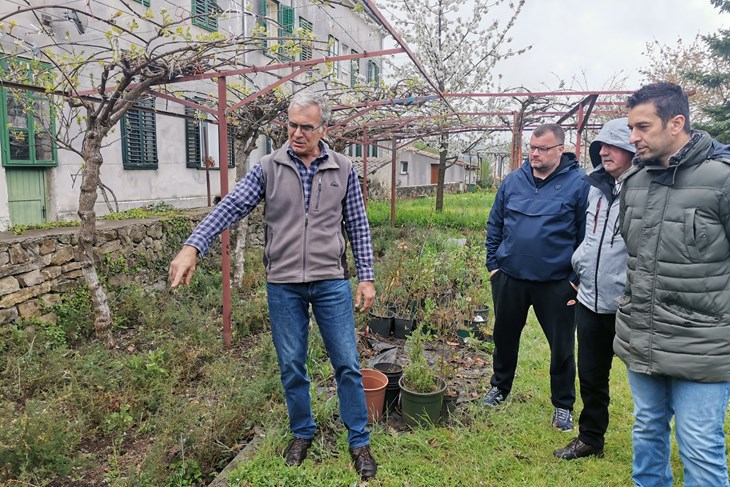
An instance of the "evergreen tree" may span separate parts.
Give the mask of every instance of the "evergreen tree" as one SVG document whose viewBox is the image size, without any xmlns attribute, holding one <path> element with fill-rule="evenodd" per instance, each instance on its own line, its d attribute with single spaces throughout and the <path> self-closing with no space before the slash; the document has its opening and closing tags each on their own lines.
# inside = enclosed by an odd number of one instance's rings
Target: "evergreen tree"
<svg viewBox="0 0 730 487">
<path fill-rule="evenodd" d="M 730 143 L 730 100 L 726 100 L 721 104 L 703 108 L 704 112 L 709 116 L 709 120 L 703 124 L 698 124 L 698 128 L 705 130 L 720 141 L 724 143 Z M 724 61 L 730 60 L 730 29 L 720 29 L 717 33 L 703 37 L 711 56 Z M 725 71 L 711 74 L 701 72 L 689 73 L 688 77 L 698 82 L 702 85 L 712 88 L 717 88 L 730 85 L 730 72 Z M 712 4 L 722 12 L 730 14 L 730 0 L 711 0 Z"/>
</svg>

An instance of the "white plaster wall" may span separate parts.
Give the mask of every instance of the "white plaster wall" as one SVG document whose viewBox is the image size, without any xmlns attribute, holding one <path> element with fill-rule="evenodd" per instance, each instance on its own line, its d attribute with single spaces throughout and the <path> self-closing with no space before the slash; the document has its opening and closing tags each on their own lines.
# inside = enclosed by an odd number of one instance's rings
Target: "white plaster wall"
<svg viewBox="0 0 730 487">
<path fill-rule="evenodd" d="M 205 206 L 207 202 L 206 177 L 204 170 L 186 168 L 184 120 L 157 114 L 157 129 L 158 170 L 131 170 L 123 168 L 119 125 L 105 140 L 107 146 L 102 149 L 104 160 L 101 170 L 102 182 L 112 189 L 117 198 L 120 211 L 162 201 L 184 208 Z M 334 9 L 325 7 L 326 13 L 306 0 L 283 0 L 295 7 L 295 27 L 300 15 L 314 23 L 314 31 L 318 38 L 326 43 L 329 33 L 359 52 L 382 49 L 382 36 L 376 33 L 349 9 L 336 5 Z M 80 171 L 82 164 L 80 157 L 72 152 L 58 149 L 58 167 L 47 172 L 49 190 L 48 201 L 49 219 L 76 220 L 81 180 Z M 243 29 L 243 18 L 247 19 L 247 32 L 251 32 L 254 19 L 250 16 L 235 15 L 236 6 L 250 5 L 243 1 L 221 2 L 221 7 L 232 11 L 232 19 L 219 21 L 219 30 L 239 34 Z M 88 29 L 85 35 L 79 35 L 71 22 L 63 20 L 63 10 L 55 10 L 52 27 L 59 36 L 68 31 L 71 39 L 81 41 L 93 35 L 97 38 L 99 33 Z M 9 213 L 7 201 L 7 188 L 4 170 L 0 170 L 0 231 L 9 226 Z M 211 195 L 220 194 L 220 172 L 213 169 L 210 173 Z M 215 93 L 215 85 L 210 82 L 206 85 L 187 83 L 176 87 Z M 167 111 L 185 112 L 182 106 L 157 99 L 156 106 Z M 271 62 L 269 57 L 255 53 L 248 55 L 247 63 L 259 65 Z M 94 3 L 94 14 L 104 18 L 117 9 Z M 258 149 L 251 155 L 251 162 L 236 161 L 248 167 L 262 157 L 264 144 L 261 138 Z M 255 79 L 262 88 L 276 79 L 270 75 L 261 74 Z M 95 210 L 100 216 L 109 212 L 100 193 Z M 9 11 L 16 7 L 6 0 L 0 0 L 0 11 Z M 87 7 L 83 0 L 74 0 L 65 3 L 83 10 Z M 171 2 L 189 10 L 191 4 L 189 0 L 175 0 Z M 233 188 L 235 181 L 235 168 L 229 170 L 229 191 Z M 364 76 L 367 72 L 367 60 L 360 60 L 360 73 Z M 28 12 L 25 24 L 38 23 L 34 16 Z M 28 34 L 27 39 L 31 42 L 42 37 Z M 144 11 L 144 6 L 130 3 L 134 7 Z M 193 25 L 193 31 L 205 32 Z"/>
<path fill-rule="evenodd" d="M 431 166 L 438 163 L 438 157 L 431 157 L 421 153 L 413 152 L 406 150 L 398 151 L 396 161 L 396 184 L 400 187 L 431 185 Z M 445 180 L 446 183 L 470 183 L 475 182 L 476 174 L 472 172 L 471 176 L 468 181 L 465 166 L 454 164 L 446 169 Z M 390 163 L 381 168 L 373 175 L 368 177 L 372 180 L 376 181 L 385 187 L 390 189 L 392 177 Z M 407 174 L 401 174 L 401 161 L 408 161 L 408 170 Z M 385 150 L 386 155 L 390 154 Z"/>
</svg>

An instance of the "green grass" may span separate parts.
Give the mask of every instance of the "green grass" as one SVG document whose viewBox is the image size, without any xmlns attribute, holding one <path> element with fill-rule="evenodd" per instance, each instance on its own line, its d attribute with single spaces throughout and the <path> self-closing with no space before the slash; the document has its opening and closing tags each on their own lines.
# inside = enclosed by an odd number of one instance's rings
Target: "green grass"
<svg viewBox="0 0 730 487">
<path fill-rule="evenodd" d="M 265 435 L 257 455 L 234 472 L 235 485 L 353 486 L 359 482 L 349 460 L 345 428 L 339 419 L 332 370 L 318 334 L 313 328 L 307 365 L 312 379 L 313 411 L 320 430 L 308 459 L 301 468 L 285 467 L 281 454 L 289 438 L 287 416 L 268 326 L 260 251 L 248 254 L 244 288 L 233 293 L 234 345 L 227 351 L 221 344 L 220 273 L 201 267 L 190 287 L 175 290 L 149 291 L 130 283 L 108 289 L 114 316 L 113 345 L 94 339 L 88 292 L 81 289 L 65 294 L 63 303 L 54 306 L 57 324 L 23 321 L 0 328 L 0 485 L 152 487 L 205 486 L 251 438 L 255 427 L 263 427 Z M 549 349 L 538 325 L 532 315 L 523 337 L 514 392 L 503 407 L 487 411 L 479 406 L 480 397 L 488 388 L 488 374 L 480 378 L 479 393 L 459 419 L 437 427 L 402 433 L 379 424 L 373 427 L 372 445 L 381 469 L 371 486 L 494 485 L 618 486 L 630 484 L 632 404 L 623 363 L 613 361 L 611 419 L 606 441 L 606 458 L 567 462 L 554 459 L 551 451 L 564 446 L 572 436 L 550 428 Z M 388 291 L 395 298 L 406 284 L 421 294 L 448 287 L 458 290 L 453 307 L 430 309 L 429 320 L 445 320 L 469 306 L 491 304 L 484 272 L 483 226 L 493 194 L 448 195 L 441 226 L 430 210 L 433 198 L 402 203 L 401 228 L 377 224 L 372 231 L 379 291 Z M 479 220 L 475 230 L 459 229 L 457 221 L 469 213 Z M 671 460 L 678 483 L 682 479 L 676 447 Z M 467 239 L 463 248 L 448 240 L 455 237 Z M 365 316 L 357 315 L 361 327 Z"/>
<path fill-rule="evenodd" d="M 435 212 L 435 198 L 420 198 L 409 200 L 396 200 L 396 226 L 410 226 L 431 227 L 455 230 L 468 230 L 485 231 L 488 215 L 495 196 L 494 192 L 479 191 L 472 193 L 451 194 L 446 196 L 442 213 Z M 372 226 L 390 225 L 391 209 L 390 200 L 386 201 L 369 201 L 367 209 L 370 222 Z"/>
<path fill-rule="evenodd" d="M 625 368 L 617 358 L 614 362 L 611 384 L 612 402 L 610 407 L 611 421 L 606 440 L 606 457 L 600 460 L 592 459 L 569 462 L 558 460 L 552 454 L 553 450 L 564 446 L 574 436 L 554 430 L 550 424 L 552 413 L 549 384 L 549 348 L 535 317 L 531 316 L 522 339 L 519 365 L 512 395 L 504 405 L 496 409 L 483 409 L 475 399 L 461 420 L 442 426 L 400 433 L 378 424 L 372 428 L 372 450 L 379 464 L 378 477 L 368 483 L 372 486 L 430 486 L 473 485 L 496 486 L 541 485 L 572 486 L 623 486 L 631 484 L 631 450 L 630 437 L 632 404 L 627 384 Z M 333 444 L 315 443 L 312 457 L 299 468 L 286 468 L 280 453 L 287 443 L 282 424 L 267 437 L 264 445 L 252 461 L 238 468 L 230 485 L 293 485 L 355 485 L 357 476 L 349 462 L 345 432 L 341 427 Z M 487 390 L 489 377 L 485 376 L 483 392 Z M 581 406 L 579 401 L 575 408 L 580 412 Z"/>
</svg>

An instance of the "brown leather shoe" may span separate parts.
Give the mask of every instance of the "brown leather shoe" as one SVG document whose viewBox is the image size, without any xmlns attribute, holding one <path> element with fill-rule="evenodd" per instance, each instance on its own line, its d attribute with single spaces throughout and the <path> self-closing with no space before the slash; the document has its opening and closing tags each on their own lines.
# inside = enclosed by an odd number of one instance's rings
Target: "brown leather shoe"
<svg viewBox="0 0 730 487">
<path fill-rule="evenodd" d="M 354 467 L 363 480 L 374 478 L 377 471 L 377 464 L 371 454 L 369 445 L 365 445 L 365 446 L 353 449 L 350 449 L 350 453 L 354 462 Z"/>
<path fill-rule="evenodd" d="M 293 438 L 285 450 L 284 453 L 286 460 L 286 464 L 292 466 L 299 466 L 305 459 L 307 455 L 307 452 L 312 443 L 312 439 L 308 440 L 299 438 Z"/>
<path fill-rule="evenodd" d="M 554 455 L 558 458 L 566 460 L 571 460 L 591 456 L 595 456 L 598 458 L 603 458 L 604 454 L 603 450 L 583 442 L 577 437 L 570 441 L 566 447 L 554 451 Z"/>
</svg>

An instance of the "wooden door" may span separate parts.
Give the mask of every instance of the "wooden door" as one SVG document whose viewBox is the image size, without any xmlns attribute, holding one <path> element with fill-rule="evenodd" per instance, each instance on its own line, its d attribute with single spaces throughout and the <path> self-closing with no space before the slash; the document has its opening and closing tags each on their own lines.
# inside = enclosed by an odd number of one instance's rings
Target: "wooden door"
<svg viewBox="0 0 730 487">
<path fill-rule="evenodd" d="M 11 225 L 32 225 L 46 223 L 46 186 L 45 169 L 39 168 L 5 168 L 8 191 L 8 201 Z"/>
<path fill-rule="evenodd" d="M 438 184 L 439 178 L 439 164 L 432 164 L 431 167 L 431 184 Z"/>
</svg>

